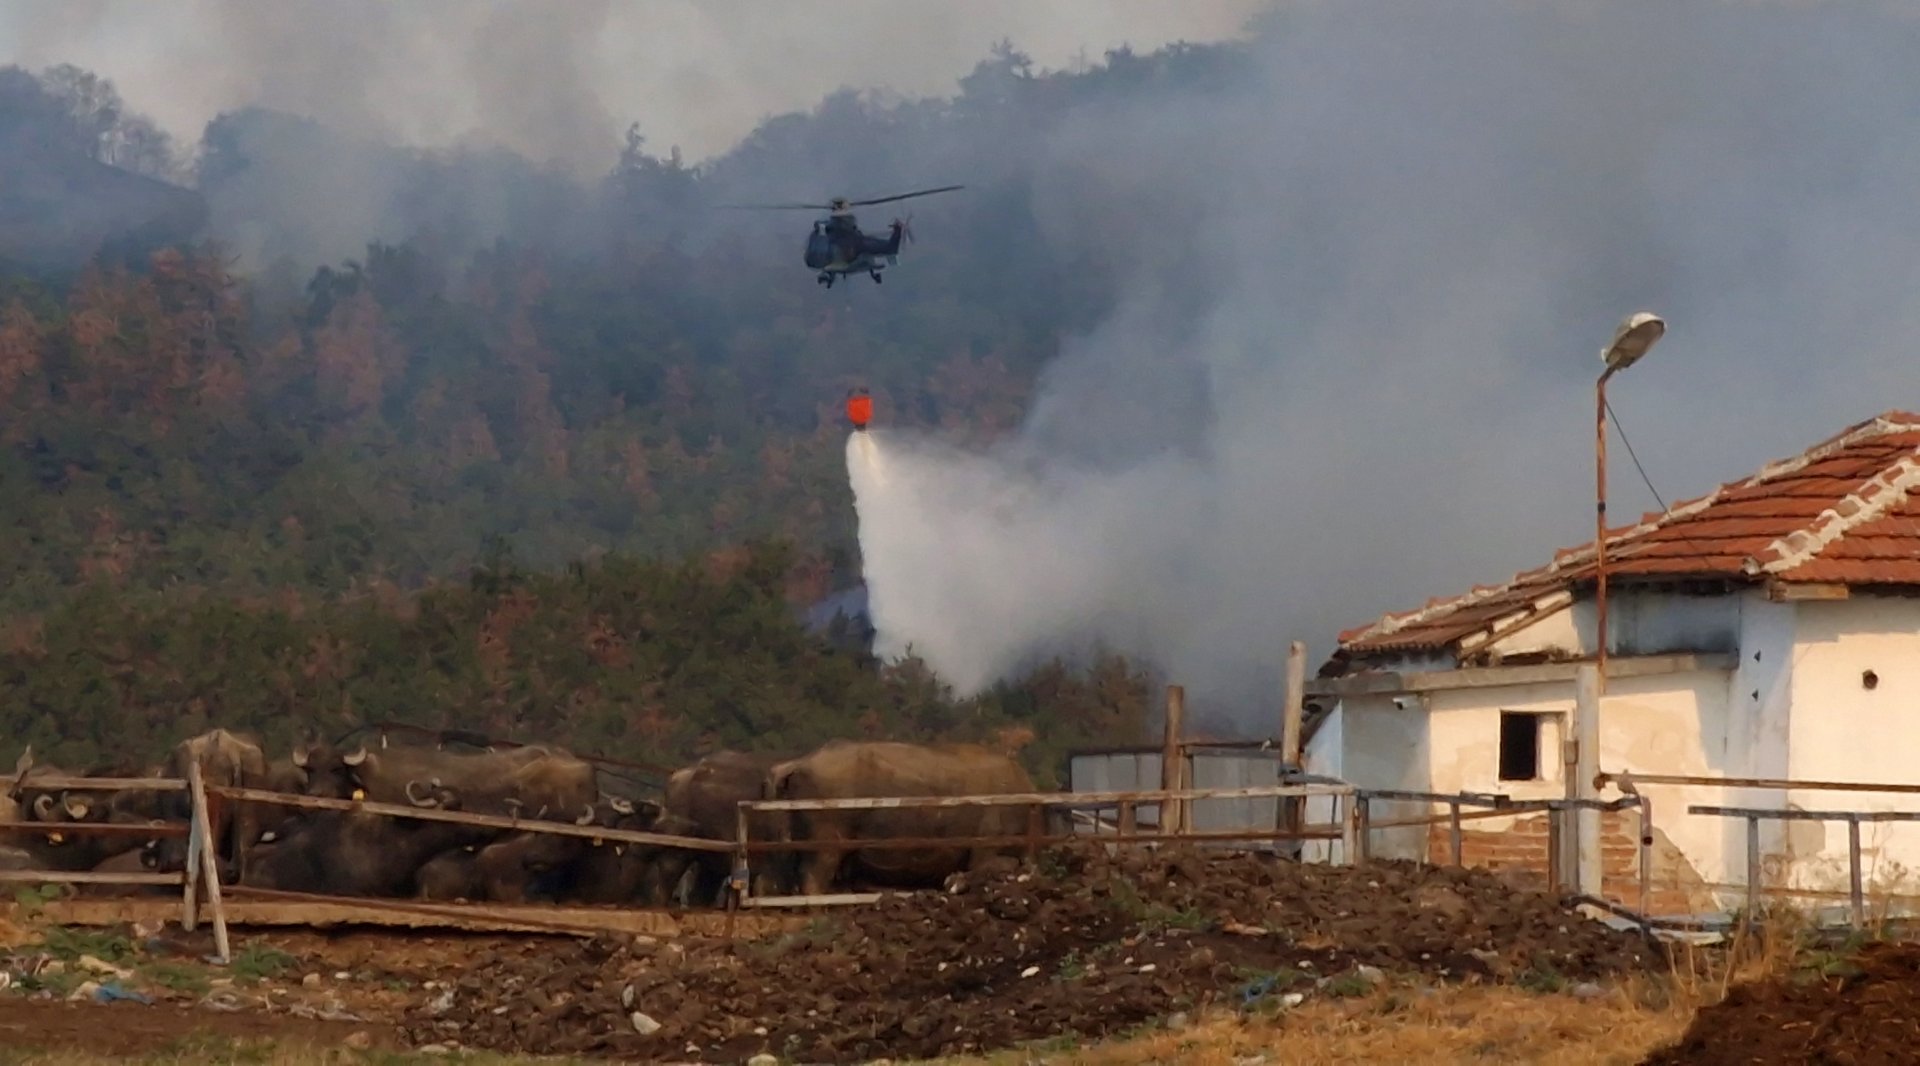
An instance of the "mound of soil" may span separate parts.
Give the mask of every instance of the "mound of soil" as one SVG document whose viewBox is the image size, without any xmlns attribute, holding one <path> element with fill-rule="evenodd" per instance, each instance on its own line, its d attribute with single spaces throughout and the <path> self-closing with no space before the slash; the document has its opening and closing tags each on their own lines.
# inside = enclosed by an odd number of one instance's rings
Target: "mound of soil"
<svg viewBox="0 0 1920 1066">
<path fill-rule="evenodd" d="M 600 940 L 556 946 L 507 945 L 473 961 L 448 998 L 421 1008 L 406 1022 L 411 1039 L 522 1053 L 602 1054 L 642 1060 L 741 1059 L 762 1051 L 812 1062 L 855 1062 L 882 1056 L 929 1057 L 984 1050 L 1057 1035 L 1098 1037 L 1221 1000 L 1236 1005 L 1290 989 L 1345 995 L 1399 972 L 1447 980 L 1496 980 L 1529 974 L 1579 980 L 1665 964 L 1658 945 L 1582 918 L 1541 893 L 1520 892 L 1489 873 L 1384 862 L 1356 868 L 1278 863 L 1265 858 L 1168 852 L 1111 856 L 1095 845 L 1051 851 L 1034 868 L 955 877 L 945 892 L 892 896 L 771 942 Z"/>
<path fill-rule="evenodd" d="M 1846 1064 L 1856 1066 L 1920 1061 L 1920 1015 L 1913 1007 L 1920 994 L 1920 944 L 1872 945 L 1835 972 L 1802 971 L 1777 978 L 1734 986 L 1722 1002 L 1698 1012 L 1679 1042 L 1643 1060 L 1642 1066 L 1707 1066 L 1768 1064 Z"/>
</svg>

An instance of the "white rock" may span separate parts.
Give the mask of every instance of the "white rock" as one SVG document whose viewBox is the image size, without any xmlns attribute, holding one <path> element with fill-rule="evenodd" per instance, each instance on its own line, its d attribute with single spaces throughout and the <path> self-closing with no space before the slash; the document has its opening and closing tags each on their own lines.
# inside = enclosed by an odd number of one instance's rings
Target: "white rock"
<svg viewBox="0 0 1920 1066">
<path fill-rule="evenodd" d="M 775 1056 L 766 1053 L 762 1053 L 752 1057 L 747 1060 L 747 1066 L 779 1066 L 779 1061 Z"/>
<path fill-rule="evenodd" d="M 1363 964 L 1355 969 L 1357 976 L 1371 985 L 1377 986 L 1386 982 L 1386 974 L 1379 968 L 1371 965 Z"/>
<path fill-rule="evenodd" d="M 1138 972 L 1141 973 L 1149 973 L 1154 972 L 1157 968 L 1155 964 L 1146 964 L 1139 967 Z"/>
<path fill-rule="evenodd" d="M 346 981 L 351 980 L 352 974 L 346 971 L 341 971 L 334 974 L 334 979 L 341 981 Z"/>
<path fill-rule="evenodd" d="M 641 1012 L 635 1011 L 630 1014 L 630 1021 L 636 1032 L 643 1036 L 650 1035 L 662 1029 L 662 1024 Z"/>
<path fill-rule="evenodd" d="M 635 1001 L 635 993 L 632 985 L 627 985 L 623 987 L 621 994 L 621 1001 L 624 1008 L 631 1010 Z"/>
<path fill-rule="evenodd" d="M 1040 972 L 1040 967 L 1036 966 L 1031 966 L 1022 971 L 1021 977 L 1025 978 L 1029 978 Z"/>
<path fill-rule="evenodd" d="M 1304 993 L 1295 992 L 1287 993 L 1280 997 L 1280 1003 L 1285 1008 L 1291 1008 L 1299 1006 L 1304 1001 L 1305 997 Z"/>
<path fill-rule="evenodd" d="M 317 988 L 321 985 L 322 981 L 320 974 L 316 973 L 308 973 L 302 979 L 302 985 L 308 989 Z"/>
<path fill-rule="evenodd" d="M 1166 1018 L 1166 1027 L 1171 1030 L 1178 1031 L 1186 1029 L 1190 1022 L 1189 1016 L 1184 1012 L 1177 1012 Z"/>
<path fill-rule="evenodd" d="M 1576 998 L 1584 1000 L 1591 1000 L 1603 997 L 1606 993 L 1605 989 L 1593 982 L 1581 982 L 1571 987 L 1570 992 Z"/>
<path fill-rule="evenodd" d="M 419 1054 L 431 1056 L 442 1056 L 450 1053 L 450 1049 L 446 1046 L 442 1044 L 434 1043 L 436 1044 L 428 1044 L 415 1049 Z"/>
</svg>

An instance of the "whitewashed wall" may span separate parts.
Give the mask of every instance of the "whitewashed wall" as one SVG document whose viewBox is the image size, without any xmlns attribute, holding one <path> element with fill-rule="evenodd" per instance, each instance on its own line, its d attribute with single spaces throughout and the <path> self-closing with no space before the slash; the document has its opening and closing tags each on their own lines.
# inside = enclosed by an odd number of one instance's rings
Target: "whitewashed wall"
<svg viewBox="0 0 1920 1066">
<path fill-rule="evenodd" d="M 1791 673 L 1790 776 L 1798 780 L 1920 784 L 1920 600 L 1862 596 L 1843 601 L 1798 603 L 1795 622 L 1796 649 Z M 1868 824 L 1862 825 L 1863 873 L 1871 890 L 1920 895 L 1920 822 Z M 1793 823 L 1776 855 L 1790 856 L 1793 887 L 1845 890 L 1847 875 L 1847 831 L 1843 823 Z M 1802 810 L 1920 810 L 1920 795 L 1803 790 L 1792 790 L 1784 802 Z M 1871 690 L 1863 684 L 1863 673 L 1872 670 L 1878 683 Z"/>
</svg>

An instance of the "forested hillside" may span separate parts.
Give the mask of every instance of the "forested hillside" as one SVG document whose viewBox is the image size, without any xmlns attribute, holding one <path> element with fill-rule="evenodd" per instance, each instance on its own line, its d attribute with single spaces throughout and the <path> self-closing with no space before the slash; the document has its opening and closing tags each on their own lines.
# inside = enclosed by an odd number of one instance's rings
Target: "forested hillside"
<svg viewBox="0 0 1920 1066">
<path fill-rule="evenodd" d="M 715 743 L 795 743 L 848 732 L 983 734 L 1010 724 L 1039 727 L 1053 749 L 1071 737 L 1125 738 L 1142 707 L 1143 682 L 1117 663 L 1088 682 L 1054 674 L 962 708 L 909 665 L 878 670 L 801 633 L 790 610 L 858 579 L 839 407 L 848 386 L 871 387 L 884 420 L 986 441 L 1018 425 L 1042 363 L 1113 301 L 1111 263 L 1054 260 L 1021 162 L 1071 109 L 1230 75 L 1234 52 L 1180 47 L 1148 57 L 1120 54 L 1085 72 L 1036 75 L 1015 49 L 998 49 L 950 100 L 896 104 L 846 91 L 809 113 L 774 118 L 729 155 L 696 169 L 651 153 L 637 128 L 603 180 L 586 184 L 495 153 L 427 153 L 352 141 L 302 119 L 254 110 L 221 116 L 192 153 L 167 143 L 104 83 L 78 72 L 0 79 L 0 123 L 15 167 L 98 168 L 170 189 L 164 211 L 102 235 L 76 222 L 98 206 L 83 187 L 24 203 L 18 184 L 0 190 L 0 218 L 33 218 L 36 243 L 71 220 L 66 260 L 0 249 L 0 614 L 10 620 L 0 700 L 12 735 L 88 759 L 211 721 L 285 730 L 309 715 L 338 727 L 364 716 L 470 722 L 517 735 L 572 734 L 588 747 L 646 758 Z M 946 181 L 970 186 L 941 205 L 916 206 L 918 237 L 887 284 L 819 289 L 798 259 L 810 215 L 714 212 L 719 200 L 854 197 Z M 793 546 L 776 582 L 758 554 L 747 578 L 696 578 L 715 560 L 771 537 Z M 466 586 L 503 549 L 523 568 L 501 589 Z M 303 183 L 321 166 L 364 177 L 350 198 Z M 359 230 L 376 235 L 335 257 L 318 251 Z M 185 217 L 208 221 L 185 238 L 165 228 Z"/>
</svg>

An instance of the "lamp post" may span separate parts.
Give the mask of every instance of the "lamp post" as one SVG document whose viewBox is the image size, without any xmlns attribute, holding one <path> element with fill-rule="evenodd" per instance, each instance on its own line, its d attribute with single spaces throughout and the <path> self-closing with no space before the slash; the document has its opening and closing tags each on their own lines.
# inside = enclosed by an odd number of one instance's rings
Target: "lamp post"
<svg viewBox="0 0 1920 1066">
<path fill-rule="evenodd" d="M 1599 684 L 1604 690 L 1608 655 L 1608 633 L 1606 553 L 1606 444 L 1607 446 L 1605 385 L 1613 374 L 1634 364 L 1664 335 L 1666 324 L 1661 318 L 1648 312 L 1636 312 L 1622 321 L 1610 343 L 1600 354 L 1606 368 L 1596 382 L 1596 530 L 1595 543 L 1597 664 Z"/>
</svg>

